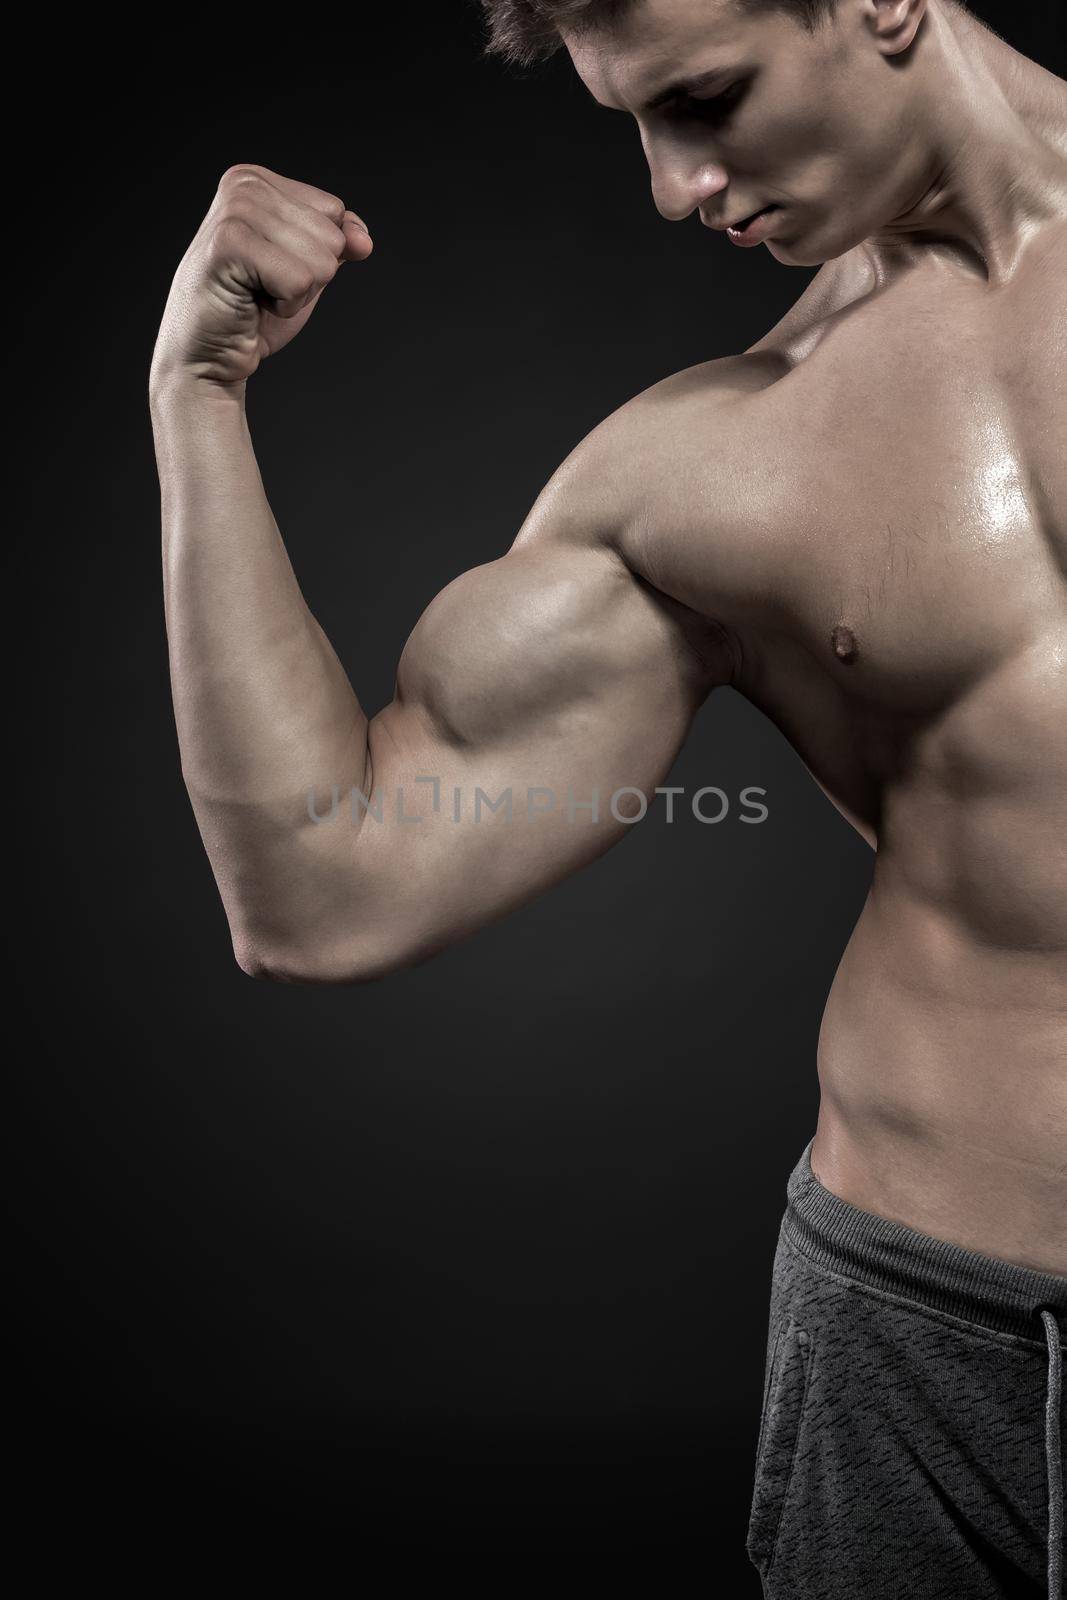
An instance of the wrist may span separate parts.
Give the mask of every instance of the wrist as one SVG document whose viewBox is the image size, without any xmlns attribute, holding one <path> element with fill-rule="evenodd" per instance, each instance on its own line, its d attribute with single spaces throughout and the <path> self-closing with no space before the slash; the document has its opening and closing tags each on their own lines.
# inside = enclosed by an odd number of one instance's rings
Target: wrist
<svg viewBox="0 0 1067 1600">
<path fill-rule="evenodd" d="M 154 365 L 149 376 L 149 403 L 153 420 L 164 420 L 173 413 L 210 406 L 228 408 L 240 412 L 244 410 L 246 382 L 225 383 L 198 375 L 187 367 L 168 367 Z"/>
</svg>

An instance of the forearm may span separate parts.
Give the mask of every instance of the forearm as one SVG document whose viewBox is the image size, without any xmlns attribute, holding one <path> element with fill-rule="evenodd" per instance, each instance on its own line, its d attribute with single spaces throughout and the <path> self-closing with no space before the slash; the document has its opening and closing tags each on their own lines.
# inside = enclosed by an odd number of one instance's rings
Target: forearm
<svg viewBox="0 0 1067 1600">
<path fill-rule="evenodd" d="M 173 698 L 183 774 L 237 943 L 265 941 L 315 915 L 315 886 L 303 880 L 315 869 L 306 849 L 308 788 L 364 786 L 367 722 L 337 657 L 304 602 L 262 484 L 245 417 L 243 385 L 225 386 L 188 380 L 153 385 L 152 414 L 162 498 L 164 596 Z"/>
<path fill-rule="evenodd" d="M 252 974 L 324 982 L 364 981 L 417 961 L 507 912 L 601 854 L 629 825 L 613 808 L 601 826 L 596 796 L 647 792 L 663 781 L 697 707 L 720 676 L 718 629 L 713 663 L 646 583 L 637 583 L 606 535 L 618 518 L 603 493 L 624 457 L 613 448 L 570 466 L 537 503 L 511 552 L 454 580 L 424 613 L 397 665 L 397 694 L 369 725 L 328 642 L 303 601 L 263 489 L 244 415 L 244 386 L 262 363 L 298 335 L 344 262 L 365 262 L 373 247 L 364 224 L 338 197 L 257 166 L 237 165 L 224 173 L 214 200 L 174 277 L 154 354 L 151 399 L 162 494 L 165 598 L 174 703 L 184 776 L 228 916 L 237 961 Z M 552 798 L 547 819 L 529 797 Z M 310 816 L 306 796 L 314 788 L 321 809 Z"/>
</svg>

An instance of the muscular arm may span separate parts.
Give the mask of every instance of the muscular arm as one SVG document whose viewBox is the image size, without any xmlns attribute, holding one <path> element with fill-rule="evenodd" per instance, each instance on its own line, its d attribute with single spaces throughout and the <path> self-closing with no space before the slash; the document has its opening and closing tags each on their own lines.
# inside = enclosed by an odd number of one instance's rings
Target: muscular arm
<svg viewBox="0 0 1067 1600">
<path fill-rule="evenodd" d="M 636 795 L 611 796 L 628 785 L 649 797 L 670 768 L 697 707 L 731 667 L 721 634 L 634 576 L 616 553 L 612 536 L 625 513 L 627 464 L 614 453 L 610 420 L 573 454 L 545 489 L 507 554 L 458 577 L 427 608 L 401 655 L 393 702 L 369 721 L 299 590 L 261 484 L 244 415 L 244 382 L 217 368 L 216 341 L 184 339 L 182 360 L 174 359 L 174 330 L 158 346 L 152 393 L 163 508 L 165 598 L 174 702 L 185 780 L 229 919 L 237 960 L 250 974 L 316 981 L 356 981 L 417 961 L 517 906 L 610 848 L 641 805 Z M 314 293 L 313 285 L 269 284 L 273 307 Z M 308 791 L 315 792 L 318 822 L 309 814 Z"/>
</svg>

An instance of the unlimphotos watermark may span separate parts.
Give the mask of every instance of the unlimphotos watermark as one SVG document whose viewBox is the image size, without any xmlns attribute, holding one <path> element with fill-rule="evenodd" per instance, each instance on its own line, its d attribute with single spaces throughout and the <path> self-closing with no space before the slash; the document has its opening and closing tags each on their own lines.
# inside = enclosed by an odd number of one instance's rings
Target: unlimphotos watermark
<svg viewBox="0 0 1067 1600">
<path fill-rule="evenodd" d="M 430 787 L 433 814 L 446 816 L 452 823 L 482 822 L 486 815 L 499 823 L 525 822 L 550 815 L 572 824 L 577 821 L 598 823 L 608 815 L 618 823 L 628 825 L 643 820 L 649 811 L 650 797 L 639 786 L 623 785 L 612 792 L 602 813 L 600 791 L 594 788 L 588 798 L 578 798 L 570 785 L 563 800 L 551 786 L 530 785 L 516 792 L 509 786 L 494 799 L 477 785 L 470 801 L 459 786 L 451 786 L 449 803 L 443 809 L 441 778 L 434 776 L 417 776 L 412 782 Z M 354 786 L 349 792 L 347 810 L 353 823 L 369 818 L 380 824 L 389 816 L 403 826 L 427 821 L 425 812 L 407 811 L 408 797 L 403 786 L 396 787 L 394 804 L 387 808 L 385 794 L 376 789 L 368 796 Z M 692 816 L 701 824 L 716 825 L 732 814 L 730 797 L 722 787 L 708 784 L 693 791 L 688 801 Z M 339 785 L 308 788 L 307 811 L 311 821 L 320 825 L 343 815 Z M 762 802 L 768 791 L 758 786 L 745 786 L 737 796 L 739 822 L 755 826 L 768 820 L 769 808 Z M 687 794 L 683 786 L 657 786 L 652 794 L 665 797 L 665 822 L 674 823 L 676 797 Z M 328 805 L 322 798 L 329 793 Z"/>
</svg>

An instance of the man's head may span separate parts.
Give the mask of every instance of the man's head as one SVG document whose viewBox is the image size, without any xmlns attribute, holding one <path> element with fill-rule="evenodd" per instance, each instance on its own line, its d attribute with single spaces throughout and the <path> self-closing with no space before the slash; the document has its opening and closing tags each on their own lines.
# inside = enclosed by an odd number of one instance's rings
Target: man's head
<svg viewBox="0 0 1067 1600">
<path fill-rule="evenodd" d="M 932 177 L 929 135 L 919 103 L 930 87 L 918 83 L 913 45 L 928 9 L 947 0 L 482 0 L 490 26 L 489 50 L 526 65 L 565 45 L 581 78 L 597 101 L 635 116 L 649 165 L 655 202 L 662 215 L 676 221 L 697 210 L 707 225 L 722 228 L 773 205 L 768 247 L 779 261 L 807 266 L 831 259 L 889 226 L 912 206 Z"/>
<path fill-rule="evenodd" d="M 609 28 L 628 10 L 639 4 L 641 0 L 481 0 L 489 28 L 489 53 L 497 54 L 514 63 L 529 66 L 546 59 L 563 46 L 562 30 L 579 32 L 586 28 Z M 835 8 L 838 0 L 738 0 L 743 8 L 752 11 L 779 9 L 790 13 L 799 25 L 811 31 Z"/>
</svg>

